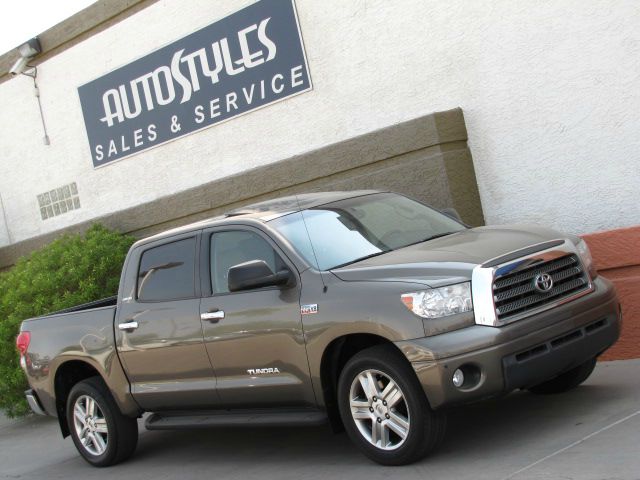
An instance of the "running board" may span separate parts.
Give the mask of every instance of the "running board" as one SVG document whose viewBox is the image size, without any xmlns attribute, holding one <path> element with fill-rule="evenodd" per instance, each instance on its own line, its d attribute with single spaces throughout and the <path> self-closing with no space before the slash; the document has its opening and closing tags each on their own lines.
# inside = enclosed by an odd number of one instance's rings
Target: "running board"
<svg viewBox="0 0 640 480">
<path fill-rule="evenodd" d="M 147 430 L 166 430 L 223 427 L 236 427 L 311 426 L 325 424 L 328 420 L 326 413 L 318 410 L 305 409 L 275 410 L 227 410 L 171 412 L 153 413 L 146 421 L 145 426 Z"/>
</svg>

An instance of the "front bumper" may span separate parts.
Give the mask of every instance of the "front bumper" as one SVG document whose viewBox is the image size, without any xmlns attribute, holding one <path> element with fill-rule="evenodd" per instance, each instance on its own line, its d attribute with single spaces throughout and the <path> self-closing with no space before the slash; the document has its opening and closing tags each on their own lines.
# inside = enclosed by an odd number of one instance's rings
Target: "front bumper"
<svg viewBox="0 0 640 480">
<path fill-rule="evenodd" d="M 594 282 L 595 289 L 592 293 L 563 305 L 502 327 L 475 326 L 435 336 L 396 343 L 411 363 L 432 407 L 437 408 L 453 404 L 469 402 L 506 393 L 518 388 L 525 388 L 541 383 L 575 367 L 600 354 L 614 344 L 620 333 L 621 312 L 612 283 L 602 278 L 597 278 Z M 456 388 L 452 382 L 453 372 L 459 368 L 479 373 L 472 385 Z"/>
</svg>

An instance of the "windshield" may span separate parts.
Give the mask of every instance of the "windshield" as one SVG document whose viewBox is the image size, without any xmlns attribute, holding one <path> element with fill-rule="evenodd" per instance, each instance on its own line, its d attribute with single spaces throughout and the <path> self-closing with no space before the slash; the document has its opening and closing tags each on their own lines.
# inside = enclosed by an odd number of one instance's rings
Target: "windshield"
<svg viewBox="0 0 640 480">
<path fill-rule="evenodd" d="M 456 221 L 427 206 L 397 194 L 381 193 L 346 199 L 284 216 L 270 221 L 270 225 L 287 239 L 300 254 L 312 265 L 316 266 L 321 270 L 328 270 L 353 263 L 357 261 L 447 234 L 463 230 L 465 227 Z"/>
</svg>

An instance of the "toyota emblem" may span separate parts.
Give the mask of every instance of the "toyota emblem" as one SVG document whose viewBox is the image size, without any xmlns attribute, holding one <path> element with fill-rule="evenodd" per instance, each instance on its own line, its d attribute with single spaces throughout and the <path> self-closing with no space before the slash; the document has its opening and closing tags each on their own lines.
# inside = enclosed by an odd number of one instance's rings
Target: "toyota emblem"
<svg viewBox="0 0 640 480">
<path fill-rule="evenodd" d="M 540 292 L 544 293 L 548 293 L 553 287 L 553 280 L 550 274 L 546 273 L 539 273 L 534 279 L 534 287 Z"/>
</svg>

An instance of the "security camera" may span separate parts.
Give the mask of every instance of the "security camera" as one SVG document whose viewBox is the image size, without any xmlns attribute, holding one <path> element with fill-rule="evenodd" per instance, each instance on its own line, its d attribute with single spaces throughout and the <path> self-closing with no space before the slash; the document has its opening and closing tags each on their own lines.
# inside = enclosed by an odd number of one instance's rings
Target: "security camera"
<svg viewBox="0 0 640 480">
<path fill-rule="evenodd" d="M 28 62 L 35 56 L 40 53 L 41 53 L 42 49 L 39 41 L 37 37 L 31 39 L 19 47 L 18 46 L 18 50 L 20 57 L 14 64 L 10 71 L 11 75 L 15 76 L 20 74 L 24 72 L 27 67 Z"/>
<path fill-rule="evenodd" d="M 24 72 L 24 71 L 27 66 L 29 59 L 29 58 L 24 57 L 20 57 L 14 64 L 11 68 L 10 70 L 10 74 L 14 76 L 18 75 Z"/>
</svg>

